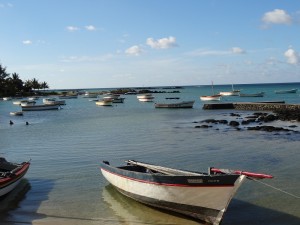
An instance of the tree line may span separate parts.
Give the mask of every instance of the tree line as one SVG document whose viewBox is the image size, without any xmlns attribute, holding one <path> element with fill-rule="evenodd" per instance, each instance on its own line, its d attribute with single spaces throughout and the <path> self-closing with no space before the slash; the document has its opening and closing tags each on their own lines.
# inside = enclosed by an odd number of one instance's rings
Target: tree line
<svg viewBox="0 0 300 225">
<path fill-rule="evenodd" d="M 49 85 L 44 81 L 45 82 L 40 82 L 35 78 L 34 78 L 30 80 L 24 80 L 26 81 L 21 80 L 19 74 L 15 73 L 10 74 L 6 72 L 6 67 L 3 67 L 0 63 L 0 97 L 8 97 L 25 96 L 32 95 L 34 91 L 35 90 L 36 90 L 45 89 L 49 88 Z"/>
</svg>

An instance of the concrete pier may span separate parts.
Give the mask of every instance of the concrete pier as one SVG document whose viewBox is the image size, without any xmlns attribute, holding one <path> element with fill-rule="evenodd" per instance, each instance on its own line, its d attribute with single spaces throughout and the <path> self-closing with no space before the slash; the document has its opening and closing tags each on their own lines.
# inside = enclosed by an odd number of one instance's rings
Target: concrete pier
<svg viewBox="0 0 300 225">
<path fill-rule="evenodd" d="M 243 110 L 252 111 L 264 111 L 285 110 L 299 110 L 300 112 L 300 104 L 286 104 L 283 102 L 237 102 L 233 103 L 208 103 L 203 105 L 203 110 L 227 109 Z"/>
</svg>

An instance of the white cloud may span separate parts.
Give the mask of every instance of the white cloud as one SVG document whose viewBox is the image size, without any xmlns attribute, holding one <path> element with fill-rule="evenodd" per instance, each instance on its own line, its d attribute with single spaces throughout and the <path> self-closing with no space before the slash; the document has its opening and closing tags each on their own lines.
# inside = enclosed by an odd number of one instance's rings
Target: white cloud
<svg viewBox="0 0 300 225">
<path fill-rule="evenodd" d="M 292 19 L 290 15 L 283 10 L 279 9 L 276 9 L 270 12 L 265 13 L 263 17 L 262 16 L 262 20 L 265 25 L 276 24 L 285 24 L 287 25 L 292 23 Z"/>
<path fill-rule="evenodd" d="M 96 27 L 92 25 L 89 25 L 85 26 L 85 29 L 89 31 L 95 31 L 96 29 Z"/>
<path fill-rule="evenodd" d="M 73 26 L 70 26 L 66 27 L 67 30 L 71 32 L 77 31 L 80 29 L 77 27 Z"/>
<path fill-rule="evenodd" d="M 176 42 L 176 38 L 171 36 L 168 38 L 164 38 L 156 40 L 152 39 L 154 38 L 149 38 L 146 40 L 146 44 L 150 46 L 151 48 L 160 49 L 165 49 L 174 47 L 178 46 Z"/>
<path fill-rule="evenodd" d="M 125 51 L 126 54 L 128 55 L 132 55 L 139 56 L 143 51 L 143 49 L 139 46 L 135 45 L 131 47 L 126 50 Z"/>
<path fill-rule="evenodd" d="M 24 43 L 22 44 L 28 45 L 32 44 L 32 41 L 30 40 L 25 40 L 21 42 Z"/>
<path fill-rule="evenodd" d="M 299 64 L 299 55 L 295 50 L 290 48 L 290 49 L 287 50 L 284 54 L 284 55 L 287 59 L 287 63 L 295 65 Z"/>
<path fill-rule="evenodd" d="M 230 50 L 232 50 L 232 53 L 237 54 L 245 54 L 246 52 L 246 51 L 238 47 L 234 47 Z"/>
</svg>

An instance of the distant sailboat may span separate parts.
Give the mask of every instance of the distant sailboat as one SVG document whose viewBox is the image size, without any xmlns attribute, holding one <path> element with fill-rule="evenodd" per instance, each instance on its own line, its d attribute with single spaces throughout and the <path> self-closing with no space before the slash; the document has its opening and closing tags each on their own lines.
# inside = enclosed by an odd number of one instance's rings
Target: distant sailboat
<svg viewBox="0 0 300 225">
<path fill-rule="evenodd" d="M 221 99 L 221 95 L 219 94 L 214 94 L 213 81 L 212 84 L 212 94 L 214 95 L 200 96 L 200 100 L 203 101 L 220 101 Z"/>
<path fill-rule="evenodd" d="M 240 92 L 240 90 L 235 90 L 233 86 L 233 83 L 232 85 L 232 91 L 226 92 L 220 92 L 219 94 L 222 96 L 238 96 Z"/>
</svg>

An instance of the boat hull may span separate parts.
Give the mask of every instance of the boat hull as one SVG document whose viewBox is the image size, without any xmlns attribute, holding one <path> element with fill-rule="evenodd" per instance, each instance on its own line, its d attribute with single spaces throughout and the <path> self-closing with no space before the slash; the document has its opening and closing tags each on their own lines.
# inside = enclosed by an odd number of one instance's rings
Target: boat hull
<svg viewBox="0 0 300 225">
<path fill-rule="evenodd" d="M 101 167 L 102 174 L 107 180 L 123 194 L 145 204 L 175 212 L 180 213 L 211 224 L 216 225 L 220 223 L 230 201 L 236 191 L 243 181 L 245 177 L 244 175 L 225 177 L 220 176 L 212 178 L 209 176 L 178 176 L 174 181 L 174 176 L 166 176 L 136 175 L 136 173 L 132 175 L 132 172 L 123 172 L 117 168 L 113 168 L 103 164 Z"/>
<path fill-rule="evenodd" d="M 20 166 L 19 170 L 15 172 L 12 176 L 2 177 L 0 177 L 0 197 L 5 195 L 13 190 L 20 182 L 27 172 L 29 168 L 30 164 L 29 162 L 25 162 L 27 163 L 23 163 L 22 166 Z"/>
<path fill-rule="evenodd" d="M 26 106 L 22 106 L 22 111 L 36 111 L 51 110 L 58 110 L 60 107 L 60 105 L 44 104 L 46 105 L 42 105 Z"/>
<path fill-rule="evenodd" d="M 221 95 L 215 95 L 213 96 L 200 96 L 200 100 L 203 101 L 220 101 L 221 99 Z"/>
</svg>

